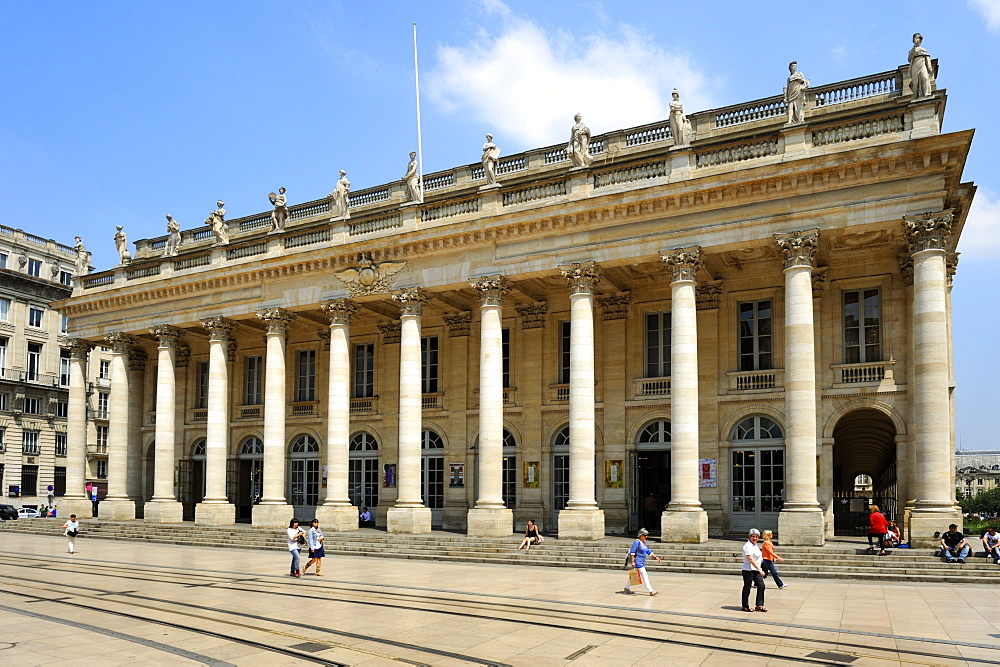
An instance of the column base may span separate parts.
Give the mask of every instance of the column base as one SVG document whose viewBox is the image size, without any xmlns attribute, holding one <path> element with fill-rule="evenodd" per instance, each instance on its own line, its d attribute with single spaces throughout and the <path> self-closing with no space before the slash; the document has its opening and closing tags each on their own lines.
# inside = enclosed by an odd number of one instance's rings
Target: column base
<svg viewBox="0 0 1000 667">
<path fill-rule="evenodd" d="M 558 539 L 600 540 L 605 537 L 604 512 L 599 509 L 566 509 L 560 511 L 558 515 Z"/>
<path fill-rule="evenodd" d="M 934 537 L 935 532 L 942 534 L 948 530 L 948 526 L 953 523 L 958 525 L 961 532 L 963 525 L 963 516 L 960 508 L 947 509 L 947 508 L 931 511 L 915 508 L 910 512 L 908 527 L 908 533 L 910 548 L 935 548 L 940 547 L 940 536 Z M 971 536 L 975 539 L 966 539 L 972 544 L 978 540 L 978 536 Z"/>
<path fill-rule="evenodd" d="M 418 534 L 431 532 L 431 509 L 424 507 L 390 507 L 387 512 L 387 533 Z"/>
<path fill-rule="evenodd" d="M 792 545 L 797 546 L 823 546 L 825 542 L 825 515 L 818 506 L 815 510 L 799 511 L 782 510 L 778 517 L 778 537 L 782 546 Z M 758 528 L 763 531 L 763 526 Z"/>
<path fill-rule="evenodd" d="M 93 518 L 92 509 L 92 501 L 82 498 L 77 499 L 62 499 L 56 503 L 57 511 L 57 518 L 62 519 L 67 519 L 74 513 L 78 519 Z"/>
<path fill-rule="evenodd" d="M 235 525 L 235 505 L 228 503 L 203 503 L 196 504 L 195 513 L 195 525 L 220 526 Z"/>
<path fill-rule="evenodd" d="M 150 501 L 144 504 L 144 520 L 155 523 L 181 523 L 183 520 L 183 506 L 181 502 L 166 500 L 159 501 Z"/>
<path fill-rule="evenodd" d="M 287 528 L 290 520 L 294 515 L 293 507 L 285 503 L 263 504 L 264 503 L 252 506 L 252 525 L 256 526 L 278 528 Z M 308 528 L 308 521 L 313 517 L 305 518 L 299 518 L 301 526 Z"/>
<path fill-rule="evenodd" d="M 135 520 L 136 516 L 136 502 L 127 499 L 117 500 L 106 500 L 100 502 L 98 507 L 99 517 L 102 520 L 116 521 Z"/>
<path fill-rule="evenodd" d="M 661 516 L 661 542 L 690 543 L 702 543 L 708 541 L 708 514 L 704 510 L 690 511 L 677 511 L 665 510 Z"/>
<path fill-rule="evenodd" d="M 471 537 L 510 537 L 513 533 L 513 513 L 510 509 L 504 508 L 477 509 L 473 508 L 468 511 L 467 518 L 467 535 Z"/>
<path fill-rule="evenodd" d="M 320 522 L 320 526 L 324 531 L 339 532 L 356 531 L 359 527 L 359 517 L 360 513 L 357 507 L 350 505 L 321 505 L 316 508 L 316 517 Z"/>
</svg>

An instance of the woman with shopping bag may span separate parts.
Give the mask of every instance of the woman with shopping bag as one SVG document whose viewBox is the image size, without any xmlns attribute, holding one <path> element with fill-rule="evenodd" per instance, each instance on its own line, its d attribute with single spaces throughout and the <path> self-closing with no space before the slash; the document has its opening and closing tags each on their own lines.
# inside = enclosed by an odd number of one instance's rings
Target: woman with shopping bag
<svg viewBox="0 0 1000 667">
<path fill-rule="evenodd" d="M 641 528 L 638 533 L 638 538 L 631 545 L 627 559 L 627 564 L 629 568 L 629 579 L 624 589 L 624 594 L 632 594 L 631 585 L 645 585 L 651 597 L 659 593 L 651 587 L 645 567 L 647 556 L 651 556 L 658 561 L 663 561 L 655 555 L 646 543 L 649 533 L 645 528 Z"/>
</svg>

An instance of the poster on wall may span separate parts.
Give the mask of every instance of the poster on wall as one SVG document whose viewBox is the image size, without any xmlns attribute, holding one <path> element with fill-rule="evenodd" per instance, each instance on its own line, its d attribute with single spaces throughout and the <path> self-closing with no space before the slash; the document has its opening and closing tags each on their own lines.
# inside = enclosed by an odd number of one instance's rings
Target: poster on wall
<svg viewBox="0 0 1000 667">
<path fill-rule="evenodd" d="M 383 473 L 382 488 L 395 488 L 396 484 L 395 474 L 396 474 L 396 464 L 383 464 Z"/>
<path fill-rule="evenodd" d="M 449 463 L 450 471 L 450 481 L 449 485 L 451 488 L 464 487 L 464 471 L 465 463 Z"/>
<path fill-rule="evenodd" d="M 703 459 L 699 459 L 699 488 L 715 488 L 717 485 L 717 479 L 716 475 L 717 469 L 717 460 L 713 458 L 707 458 Z"/>
<path fill-rule="evenodd" d="M 623 468 L 623 460 L 605 460 L 605 488 L 622 488 L 624 484 L 623 476 L 622 472 Z"/>
<path fill-rule="evenodd" d="M 523 487 L 528 488 L 539 488 L 539 462 L 525 462 L 524 467 L 524 472 Z"/>
</svg>

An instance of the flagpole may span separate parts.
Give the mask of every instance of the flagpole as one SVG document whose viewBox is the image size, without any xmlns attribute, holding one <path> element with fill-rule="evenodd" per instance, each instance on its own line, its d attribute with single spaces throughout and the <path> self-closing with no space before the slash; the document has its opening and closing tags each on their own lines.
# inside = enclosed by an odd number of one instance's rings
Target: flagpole
<svg viewBox="0 0 1000 667">
<path fill-rule="evenodd" d="M 420 107 L 419 80 L 417 49 L 417 24 L 413 21 L 414 60 L 416 100 L 416 107 L 418 155 L 418 180 L 421 202 L 424 196 L 424 187 L 422 175 L 422 141 L 421 130 Z"/>
</svg>

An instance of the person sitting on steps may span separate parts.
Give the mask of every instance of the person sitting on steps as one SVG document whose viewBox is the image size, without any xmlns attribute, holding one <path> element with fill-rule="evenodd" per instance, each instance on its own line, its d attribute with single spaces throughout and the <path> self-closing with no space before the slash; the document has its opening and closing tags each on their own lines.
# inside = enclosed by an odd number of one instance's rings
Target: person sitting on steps
<svg viewBox="0 0 1000 667">
<path fill-rule="evenodd" d="M 957 530 L 957 524 L 951 524 L 948 531 L 941 536 L 942 554 L 945 558 L 947 562 L 955 562 L 957 557 L 958 562 L 964 564 L 970 552 L 970 548 L 963 534 Z"/>
<path fill-rule="evenodd" d="M 537 545 L 542 543 L 544 539 L 540 534 L 533 520 L 528 520 L 526 529 L 525 536 L 518 549 L 530 550 L 530 545 L 535 544 Z"/>
</svg>

